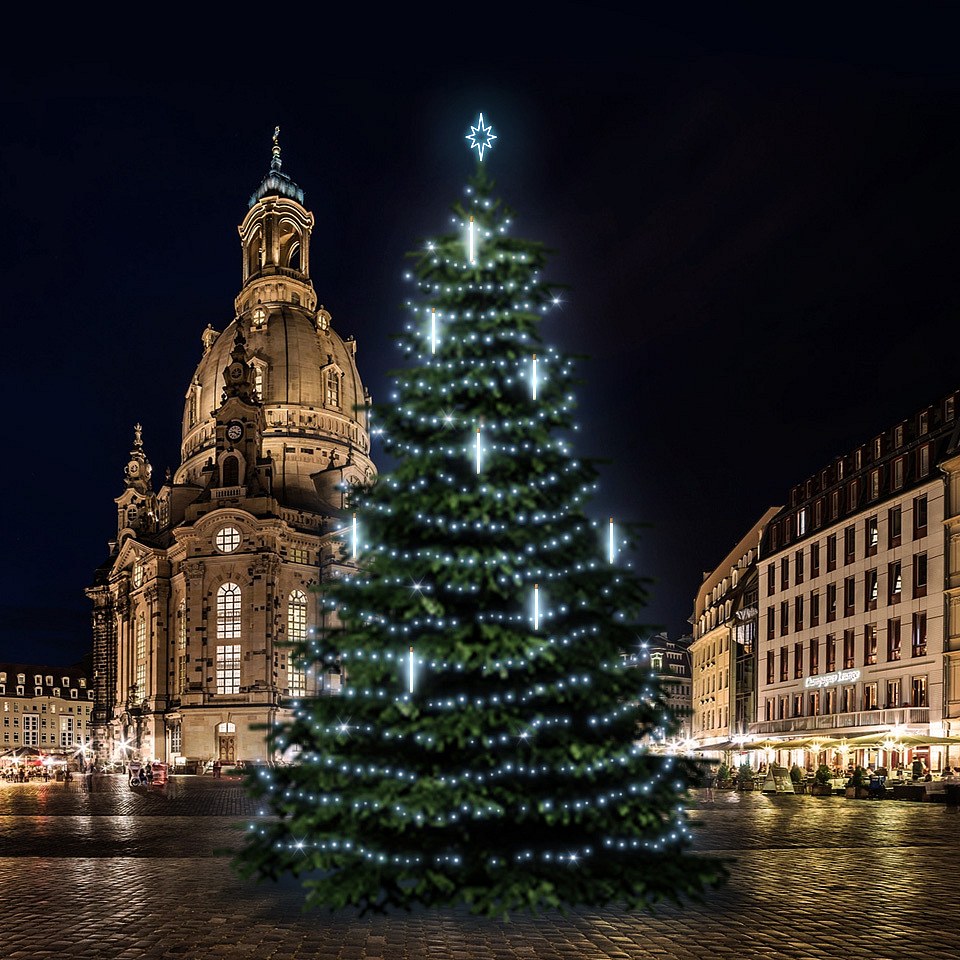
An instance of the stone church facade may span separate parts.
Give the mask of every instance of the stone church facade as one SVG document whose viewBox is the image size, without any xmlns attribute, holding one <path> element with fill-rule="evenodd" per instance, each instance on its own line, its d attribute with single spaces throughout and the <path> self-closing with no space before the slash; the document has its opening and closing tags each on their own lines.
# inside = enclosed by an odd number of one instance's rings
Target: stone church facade
<svg viewBox="0 0 960 960">
<path fill-rule="evenodd" d="M 289 643 L 327 627 L 321 607 L 322 585 L 350 563 L 344 549 L 347 490 L 374 477 L 366 410 L 370 401 L 356 368 L 356 342 L 335 332 L 330 313 L 318 304 L 310 274 L 310 240 L 314 222 L 301 190 L 283 170 L 276 134 L 270 170 L 252 196 L 240 229 L 243 283 L 234 305 L 235 317 L 221 333 L 209 325 L 202 334 L 203 354 L 185 393 L 180 467 L 156 491 L 138 424 L 117 503 L 117 534 L 87 593 L 93 604 L 95 741 L 103 759 L 157 758 L 177 765 L 219 757 L 223 762 L 269 760 L 265 728 L 282 716 L 299 696 L 338 690 L 338 676 L 301 670 L 290 655 Z"/>
</svg>

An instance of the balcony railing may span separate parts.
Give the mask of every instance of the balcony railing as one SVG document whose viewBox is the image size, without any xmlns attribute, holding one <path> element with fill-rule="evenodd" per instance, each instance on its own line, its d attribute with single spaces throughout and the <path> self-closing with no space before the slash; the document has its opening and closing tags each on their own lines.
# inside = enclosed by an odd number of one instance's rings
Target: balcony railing
<svg viewBox="0 0 960 960">
<path fill-rule="evenodd" d="M 771 721 L 761 721 L 751 725 L 751 733 L 764 735 L 784 733 L 803 734 L 825 731 L 842 731 L 865 727 L 908 725 L 925 725 L 930 723 L 930 709 L 926 707 L 917 708 L 909 707 L 901 708 L 841 713 L 811 717 L 794 717 Z"/>
<path fill-rule="evenodd" d="M 246 495 L 246 486 L 236 486 L 232 487 L 214 488 L 212 494 L 212 499 L 239 498 L 244 498 Z"/>
</svg>

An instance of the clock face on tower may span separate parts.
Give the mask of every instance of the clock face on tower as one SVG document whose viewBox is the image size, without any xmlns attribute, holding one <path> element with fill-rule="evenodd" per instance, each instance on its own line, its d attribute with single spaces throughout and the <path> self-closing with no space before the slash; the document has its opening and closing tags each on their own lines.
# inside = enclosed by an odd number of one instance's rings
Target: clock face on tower
<svg viewBox="0 0 960 960">
<path fill-rule="evenodd" d="M 226 438 L 232 442 L 236 442 L 242 437 L 244 432 L 243 425 L 240 421 L 234 420 L 228 423 L 226 429 Z"/>
<path fill-rule="evenodd" d="M 228 374 L 232 381 L 238 381 L 243 378 L 244 371 L 244 367 L 238 363 L 234 363 L 230 365 Z"/>
</svg>

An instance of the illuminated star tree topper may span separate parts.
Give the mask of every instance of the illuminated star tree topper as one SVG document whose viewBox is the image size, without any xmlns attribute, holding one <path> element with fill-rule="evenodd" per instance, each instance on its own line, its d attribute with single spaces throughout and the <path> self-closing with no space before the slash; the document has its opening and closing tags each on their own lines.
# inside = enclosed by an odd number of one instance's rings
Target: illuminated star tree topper
<svg viewBox="0 0 960 960">
<path fill-rule="evenodd" d="M 482 162 L 484 155 L 484 149 L 492 149 L 493 141 L 498 138 L 492 131 L 492 125 L 489 124 L 485 125 L 482 112 L 481 111 L 476 125 L 471 126 L 471 132 L 464 138 L 471 141 L 471 150 L 476 149 L 478 152 L 478 159 Z"/>
</svg>

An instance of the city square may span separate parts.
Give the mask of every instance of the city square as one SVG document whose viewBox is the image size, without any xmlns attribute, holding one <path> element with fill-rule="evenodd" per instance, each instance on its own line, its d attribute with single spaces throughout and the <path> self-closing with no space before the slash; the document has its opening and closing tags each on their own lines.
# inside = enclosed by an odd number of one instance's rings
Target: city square
<svg viewBox="0 0 960 960">
<path fill-rule="evenodd" d="M 294 880 L 257 884 L 237 876 L 228 853 L 257 812 L 239 780 L 201 776 L 172 778 L 164 788 L 131 789 L 122 775 L 98 775 L 88 790 L 82 778 L 45 784 L 11 784 L 0 787 L 0 894 L 4 907 L 0 954 L 6 958 L 213 958 L 385 960 L 500 960 L 558 958 L 585 960 L 668 958 L 868 958 L 874 960 L 960 957 L 960 941 L 954 921 L 960 902 L 960 816 L 942 804 L 851 800 L 716 790 L 712 801 L 701 791 L 690 802 L 696 849 L 733 860 L 730 883 L 698 903 L 660 906 L 651 916 L 606 909 L 515 916 L 508 922 L 472 917 L 463 910 L 435 910 L 379 916 L 301 911 L 302 898 Z"/>
</svg>

